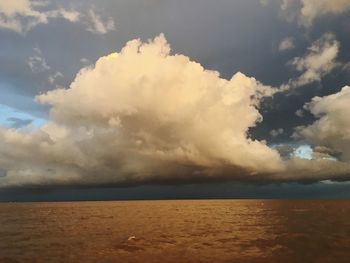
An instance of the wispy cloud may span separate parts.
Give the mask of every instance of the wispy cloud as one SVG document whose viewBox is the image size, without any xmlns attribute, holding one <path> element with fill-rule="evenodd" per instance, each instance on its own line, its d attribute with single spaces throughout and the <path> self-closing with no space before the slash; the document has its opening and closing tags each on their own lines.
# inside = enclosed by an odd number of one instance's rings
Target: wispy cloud
<svg viewBox="0 0 350 263">
<path fill-rule="evenodd" d="M 285 51 L 293 49 L 295 46 L 294 42 L 294 38 L 292 37 L 287 37 L 285 38 L 279 43 L 278 50 L 282 52 Z"/>
<path fill-rule="evenodd" d="M 56 8 L 47 10 L 42 10 L 49 7 L 49 1 L 19 0 L 0 0 L 0 29 L 10 30 L 18 33 L 25 34 L 33 28 L 41 24 L 47 24 L 50 20 L 59 18 L 74 23 L 88 24 L 87 30 L 95 33 L 104 34 L 115 29 L 113 18 L 108 17 L 105 21 L 101 19 L 100 15 L 96 14 L 92 9 L 86 14 L 73 9 Z"/>
<path fill-rule="evenodd" d="M 33 73 L 46 73 L 48 76 L 48 80 L 50 84 L 54 84 L 57 79 L 63 77 L 62 73 L 51 68 L 46 61 L 40 48 L 36 47 L 32 49 L 34 50 L 35 55 L 29 57 L 26 62 L 29 67 Z"/>
<path fill-rule="evenodd" d="M 89 19 L 88 25 L 89 23 L 88 31 L 98 34 L 105 34 L 111 31 L 115 30 L 115 25 L 114 20 L 110 17 L 103 19 L 97 14 L 96 14 L 94 10 L 90 9 L 88 13 Z"/>
<path fill-rule="evenodd" d="M 26 62 L 27 62 L 27 64 L 30 68 L 33 73 L 37 73 L 45 71 L 49 71 L 51 68 L 47 63 L 45 59 L 42 55 L 42 51 L 38 48 L 34 48 L 33 50 L 35 51 L 35 55 L 29 57 Z"/>
<path fill-rule="evenodd" d="M 282 90 L 287 90 L 303 86 L 315 82 L 319 82 L 323 77 L 331 72 L 336 66 L 340 65 L 336 60 L 339 52 L 340 46 L 339 42 L 336 40 L 334 35 L 330 33 L 325 33 L 321 38 L 316 41 L 309 47 L 307 52 L 303 56 L 297 57 L 291 60 L 288 64 L 302 74 L 295 78 L 291 79 L 287 84 L 283 85 Z"/>
</svg>

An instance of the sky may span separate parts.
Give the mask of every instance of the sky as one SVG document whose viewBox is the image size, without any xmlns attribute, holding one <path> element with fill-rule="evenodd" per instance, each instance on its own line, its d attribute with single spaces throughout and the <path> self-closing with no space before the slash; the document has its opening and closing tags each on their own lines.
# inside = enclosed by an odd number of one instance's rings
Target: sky
<svg viewBox="0 0 350 263">
<path fill-rule="evenodd" d="M 350 118 L 350 0 L 217 0 L 132 0 L 128 1 L 54 0 L 0 0 L 0 201 L 63 200 L 89 200 L 161 198 L 350 198 Z"/>
</svg>

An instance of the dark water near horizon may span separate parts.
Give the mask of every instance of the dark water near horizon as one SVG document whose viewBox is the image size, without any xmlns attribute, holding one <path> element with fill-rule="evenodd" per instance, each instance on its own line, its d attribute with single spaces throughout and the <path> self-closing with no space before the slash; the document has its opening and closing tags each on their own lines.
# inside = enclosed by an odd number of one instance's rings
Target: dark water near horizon
<svg viewBox="0 0 350 263">
<path fill-rule="evenodd" d="M 134 201 L 88 202 L 36 203 L 0 203 L 0 262 L 154 262 L 236 262 L 243 263 L 274 262 L 278 263 L 303 262 L 350 262 L 350 201 L 311 201 L 249 200 L 190 200 L 186 201 Z"/>
</svg>

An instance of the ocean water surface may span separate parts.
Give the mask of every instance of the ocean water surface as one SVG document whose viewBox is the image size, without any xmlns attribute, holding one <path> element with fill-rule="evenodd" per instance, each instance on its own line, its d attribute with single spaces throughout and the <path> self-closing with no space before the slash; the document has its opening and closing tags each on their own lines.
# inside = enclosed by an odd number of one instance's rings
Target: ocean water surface
<svg viewBox="0 0 350 263">
<path fill-rule="evenodd" d="M 131 201 L 85 202 L 29 203 L 0 203 L 0 263 L 7 262 L 174 262 L 235 262 L 243 263 L 274 262 L 278 263 L 301 262 L 350 262 L 350 201 L 322 201 L 240 200 L 177 200 L 175 201 Z"/>
</svg>

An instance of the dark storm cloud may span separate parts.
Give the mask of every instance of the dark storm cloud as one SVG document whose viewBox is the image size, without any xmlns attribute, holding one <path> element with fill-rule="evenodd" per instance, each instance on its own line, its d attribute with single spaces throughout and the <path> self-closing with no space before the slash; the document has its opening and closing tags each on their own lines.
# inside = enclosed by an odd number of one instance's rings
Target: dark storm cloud
<svg viewBox="0 0 350 263">
<path fill-rule="evenodd" d="M 154 185 L 140 186 L 129 188 L 114 188 L 110 187 L 102 188 L 77 188 L 19 189 L 0 189 L 0 202 L 13 201 L 23 202 L 40 201 L 45 201 L 96 200 L 124 200 L 163 199 L 212 199 L 243 198 L 266 199 L 292 199 L 296 198 L 311 199 L 319 198 L 323 199 L 328 198 L 336 198 L 338 199 L 350 197 L 350 185 L 338 183 L 331 184 L 327 183 L 307 184 L 264 184 L 256 185 L 224 182 L 226 183 L 200 184 L 193 184 L 169 186 L 170 185 Z"/>
</svg>

